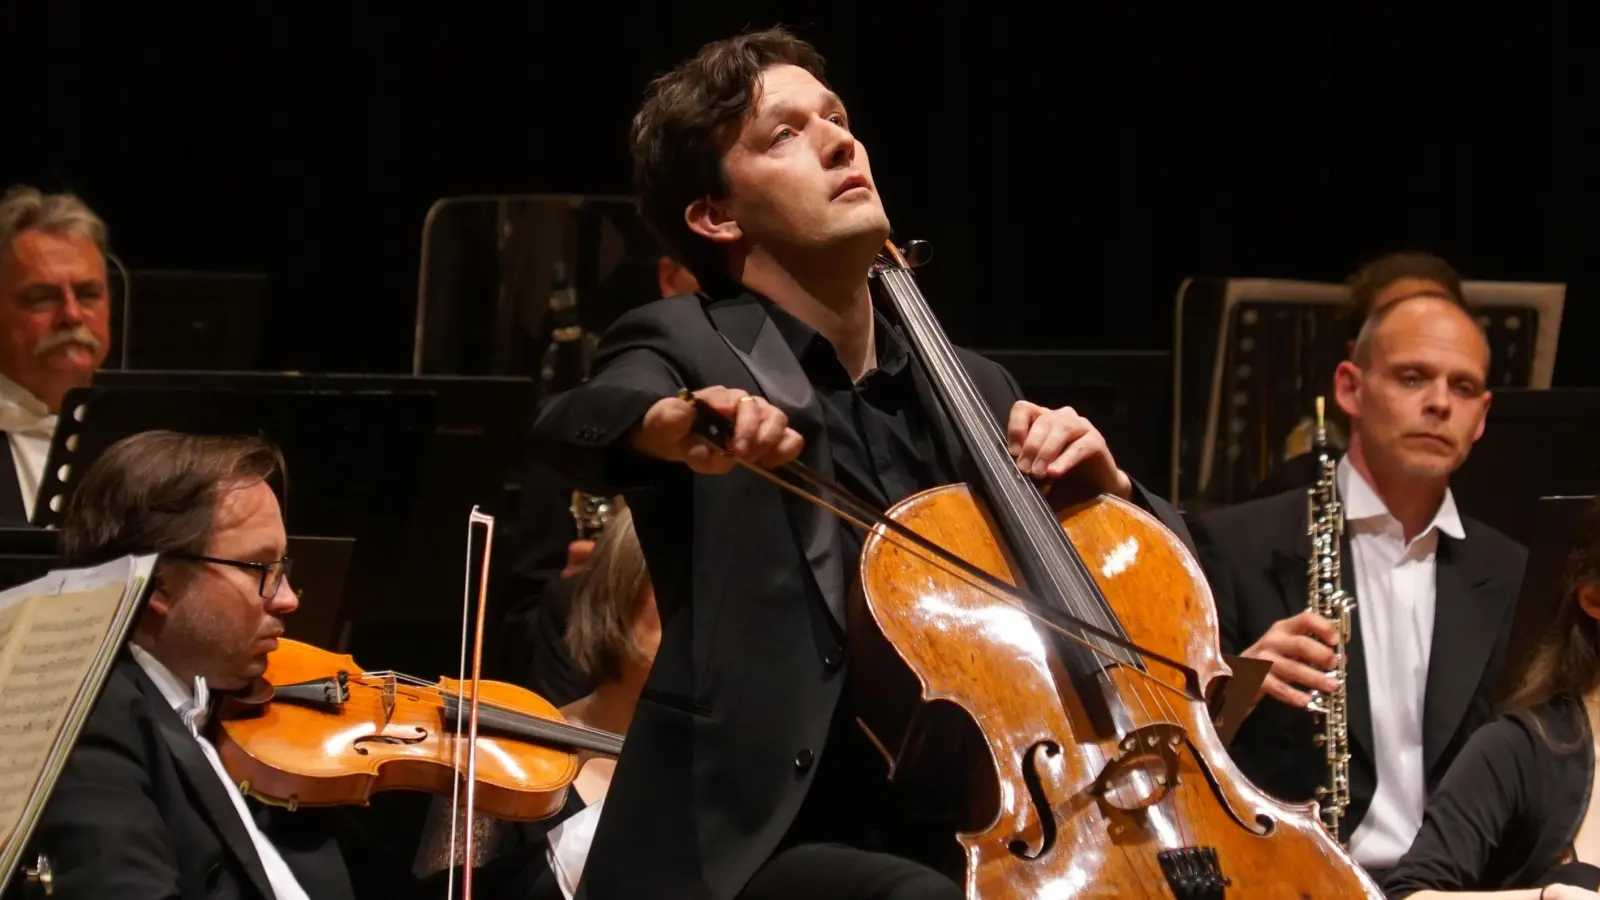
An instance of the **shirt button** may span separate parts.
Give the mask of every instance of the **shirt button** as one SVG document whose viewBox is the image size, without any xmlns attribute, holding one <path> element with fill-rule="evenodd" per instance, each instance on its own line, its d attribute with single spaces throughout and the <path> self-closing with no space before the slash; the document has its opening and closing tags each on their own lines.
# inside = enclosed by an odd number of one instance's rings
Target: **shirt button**
<svg viewBox="0 0 1600 900">
<path fill-rule="evenodd" d="M 837 672 L 844 662 L 844 655 L 843 648 L 839 647 L 833 647 L 823 656 L 823 663 L 828 672 Z"/>
<path fill-rule="evenodd" d="M 812 750 L 808 748 L 802 748 L 797 754 L 794 760 L 794 764 L 797 772 L 802 773 L 808 772 L 814 761 L 814 754 Z"/>
</svg>

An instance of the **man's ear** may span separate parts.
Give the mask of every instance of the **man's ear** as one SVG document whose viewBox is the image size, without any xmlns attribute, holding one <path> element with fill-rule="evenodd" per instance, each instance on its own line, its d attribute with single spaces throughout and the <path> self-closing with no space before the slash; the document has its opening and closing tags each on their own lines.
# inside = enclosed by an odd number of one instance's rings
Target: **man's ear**
<svg viewBox="0 0 1600 900">
<path fill-rule="evenodd" d="M 145 606 L 148 611 L 164 617 L 169 614 L 176 598 L 170 593 L 172 589 L 172 582 L 170 574 L 163 571 L 159 565 L 152 575 L 151 583 L 152 588 Z"/>
<path fill-rule="evenodd" d="M 1348 416 L 1355 417 L 1359 411 L 1359 399 L 1363 384 L 1363 373 L 1355 363 L 1345 360 L 1337 366 L 1334 375 L 1335 399 L 1338 406 Z"/>
<path fill-rule="evenodd" d="M 709 198 L 701 198 L 689 204 L 685 210 L 685 221 L 691 231 L 709 240 L 719 243 L 732 243 L 742 239 L 742 230 L 736 220 L 732 218 L 722 204 Z"/>
</svg>

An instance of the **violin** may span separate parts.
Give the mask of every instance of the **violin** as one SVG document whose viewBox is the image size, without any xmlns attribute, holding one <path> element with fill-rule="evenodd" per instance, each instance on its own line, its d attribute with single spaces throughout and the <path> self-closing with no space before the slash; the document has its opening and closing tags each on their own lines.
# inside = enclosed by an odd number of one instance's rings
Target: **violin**
<svg viewBox="0 0 1600 900">
<path fill-rule="evenodd" d="M 1219 900 L 1224 897 L 1383 897 L 1377 886 L 1320 824 L 1313 804 L 1286 804 L 1256 789 L 1234 766 L 1214 728 L 1206 701 L 1209 689 L 1231 673 L 1221 655 L 1216 609 L 1198 563 L 1181 540 L 1151 514 L 1106 494 L 1058 510 L 1009 454 L 1008 441 L 919 291 L 905 256 L 891 242 L 870 273 L 874 295 L 899 322 L 966 454 L 965 481 L 923 491 L 881 513 L 798 461 L 773 470 L 742 462 L 746 468 L 867 530 L 846 628 L 860 722 L 888 761 L 893 780 L 934 789 L 952 804 L 964 857 L 964 890 L 971 899 L 1137 897 Z M 733 429 L 727 419 L 697 401 L 695 432 L 724 451 Z"/>
<path fill-rule="evenodd" d="M 390 671 L 365 672 L 348 656 L 282 638 L 258 684 L 222 703 L 216 746 L 224 767 L 244 792 L 265 802 L 290 807 L 367 803 L 374 792 L 406 789 L 450 797 L 465 766 L 467 738 L 459 727 L 469 712 L 466 683 L 450 677 L 431 682 Z M 506 683 L 479 681 L 475 811 L 504 819 L 536 820 L 557 814 L 584 761 L 593 755 L 618 756 L 624 739 L 612 733 L 567 723 L 553 705 L 533 692 Z"/>
</svg>

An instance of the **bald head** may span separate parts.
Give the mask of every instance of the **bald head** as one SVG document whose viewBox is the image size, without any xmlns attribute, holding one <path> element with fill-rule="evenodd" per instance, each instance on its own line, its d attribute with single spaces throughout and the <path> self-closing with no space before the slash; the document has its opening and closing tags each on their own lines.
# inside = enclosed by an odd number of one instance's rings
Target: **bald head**
<svg viewBox="0 0 1600 900">
<path fill-rule="evenodd" d="M 1352 348 L 1351 360 L 1364 371 L 1371 366 L 1374 354 L 1380 345 L 1406 344 L 1418 339 L 1426 339 L 1456 347 L 1477 348 L 1477 355 L 1482 361 L 1481 381 L 1486 383 L 1490 358 L 1490 350 L 1484 333 L 1460 302 L 1446 295 L 1426 293 L 1400 299 L 1376 308 L 1365 321 Z"/>
</svg>

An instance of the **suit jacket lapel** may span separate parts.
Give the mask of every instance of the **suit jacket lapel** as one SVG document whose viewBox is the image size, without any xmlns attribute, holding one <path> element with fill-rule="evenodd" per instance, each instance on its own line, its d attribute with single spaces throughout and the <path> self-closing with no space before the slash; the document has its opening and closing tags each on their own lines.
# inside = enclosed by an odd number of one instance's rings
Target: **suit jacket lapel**
<svg viewBox="0 0 1600 900">
<path fill-rule="evenodd" d="M 248 874 L 252 883 L 263 897 L 274 897 L 274 892 L 249 834 L 224 785 L 194 737 L 160 691 L 137 664 L 131 660 L 127 663 L 135 670 L 135 680 L 152 708 L 152 715 L 201 809 Z"/>
<path fill-rule="evenodd" d="M 1424 773 L 1432 773 L 1468 709 L 1490 658 L 1501 616 L 1492 594 L 1478 589 L 1486 580 L 1469 570 L 1471 554 L 1466 541 L 1458 541 L 1440 533 L 1436 564 L 1435 611 L 1426 687 L 1423 725 Z"/>
<path fill-rule="evenodd" d="M 790 425 L 806 439 L 800 461 L 827 479 L 834 476 L 823 411 L 806 374 L 759 299 L 748 295 L 710 305 L 708 312 L 721 336 L 746 368 L 765 398 L 788 414 Z M 788 492 L 782 492 L 786 514 L 804 552 L 824 602 L 841 630 L 846 622 L 847 562 L 844 558 L 839 523 L 828 511 Z"/>
<path fill-rule="evenodd" d="M 1357 595 L 1355 611 L 1352 618 L 1352 632 L 1346 645 L 1346 695 L 1348 723 L 1352 749 L 1352 761 L 1361 760 L 1369 768 L 1374 768 L 1372 721 L 1369 690 L 1360 625 L 1360 599 Z M 1309 597 L 1308 571 L 1310 552 L 1310 540 L 1304 513 L 1298 517 L 1295 547 L 1291 550 L 1280 550 L 1274 552 L 1274 571 L 1288 616 L 1306 610 Z M 1346 592 L 1356 597 L 1355 570 L 1349 539 L 1347 534 L 1341 541 L 1341 585 Z"/>
</svg>

